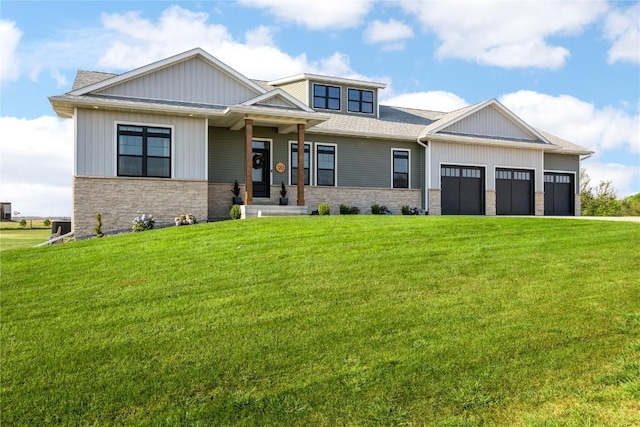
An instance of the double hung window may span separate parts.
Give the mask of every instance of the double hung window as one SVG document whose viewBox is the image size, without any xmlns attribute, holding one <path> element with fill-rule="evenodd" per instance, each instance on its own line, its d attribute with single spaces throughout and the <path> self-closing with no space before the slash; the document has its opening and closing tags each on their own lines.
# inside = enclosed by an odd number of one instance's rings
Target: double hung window
<svg viewBox="0 0 640 427">
<path fill-rule="evenodd" d="M 298 169 L 298 143 L 291 143 L 291 157 L 290 161 L 291 167 L 291 177 L 290 181 L 291 185 L 297 185 Z M 310 185 L 310 154 L 311 148 L 310 144 L 304 144 L 304 185 Z"/>
<path fill-rule="evenodd" d="M 171 178 L 171 129 L 158 127 L 129 125 L 117 125 L 118 149 L 118 159 L 117 172 L 118 176 Z"/>
<path fill-rule="evenodd" d="M 316 151 L 317 166 L 316 171 L 316 185 L 321 186 L 336 186 L 336 146 L 332 145 L 328 145 L 316 144 Z"/>
<path fill-rule="evenodd" d="M 393 188 L 409 188 L 409 150 L 392 150 L 393 160 Z"/>
</svg>

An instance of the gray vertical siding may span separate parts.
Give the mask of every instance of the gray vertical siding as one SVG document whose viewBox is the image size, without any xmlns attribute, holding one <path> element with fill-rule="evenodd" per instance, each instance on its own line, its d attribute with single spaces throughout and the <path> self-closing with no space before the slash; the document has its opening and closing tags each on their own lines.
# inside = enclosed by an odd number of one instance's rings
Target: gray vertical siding
<svg viewBox="0 0 640 427">
<path fill-rule="evenodd" d="M 544 156 L 544 170 L 567 171 L 574 172 L 579 176 L 580 163 L 578 155 L 565 155 L 561 154 L 545 153 Z"/>
<path fill-rule="evenodd" d="M 485 167 L 486 190 L 495 190 L 495 167 L 509 167 L 535 170 L 535 191 L 543 191 L 543 152 L 539 150 L 528 150 L 520 148 L 497 147 L 450 143 L 430 142 L 431 150 L 430 168 L 429 169 L 431 188 L 439 188 L 441 164 L 460 165 L 469 165 Z"/>
<path fill-rule="evenodd" d="M 494 108 L 485 108 L 461 120 L 446 128 L 446 132 L 476 135 L 497 136 L 505 138 L 510 138 L 534 140 L 534 138 Z"/>
<path fill-rule="evenodd" d="M 172 177 L 178 179 L 206 179 L 206 128 L 204 119 L 136 113 L 117 112 L 112 111 L 77 109 L 77 149 L 76 170 L 77 175 L 98 176 L 116 176 L 117 171 L 116 162 L 117 149 L 116 128 L 116 123 L 133 123 L 143 125 L 150 125 L 173 126 L 172 145 Z"/>
<path fill-rule="evenodd" d="M 193 58 L 123 83 L 105 89 L 96 93 L 139 98 L 167 100 L 222 105 L 234 105 L 255 97 L 260 94 L 255 89 L 251 88 L 210 64 L 199 58 Z"/>
</svg>

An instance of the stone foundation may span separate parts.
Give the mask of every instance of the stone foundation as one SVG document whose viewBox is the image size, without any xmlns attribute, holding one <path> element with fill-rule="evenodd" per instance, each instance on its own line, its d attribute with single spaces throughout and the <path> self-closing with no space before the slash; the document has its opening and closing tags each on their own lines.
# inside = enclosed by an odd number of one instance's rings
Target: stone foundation
<svg viewBox="0 0 640 427">
<path fill-rule="evenodd" d="M 142 214 L 152 215 L 156 221 L 156 226 L 174 225 L 174 217 L 186 213 L 192 213 L 200 223 L 207 220 L 207 182 L 200 180 L 180 180 L 147 178 L 93 177 L 75 176 L 73 184 L 74 209 L 73 214 L 73 227 L 76 238 L 84 238 L 93 236 L 96 223 L 95 214 L 100 213 L 102 217 L 102 233 L 130 231 L 133 219 Z"/>
<path fill-rule="evenodd" d="M 441 215 L 441 189 L 429 189 L 429 215 Z"/>
<path fill-rule="evenodd" d="M 359 207 L 361 214 L 371 214 L 371 205 L 376 204 L 387 207 L 395 213 L 400 214 L 402 205 L 407 205 L 411 207 L 422 207 L 421 189 L 389 189 L 350 187 L 334 187 L 306 186 L 305 191 L 305 204 L 310 211 L 317 210 L 319 203 L 328 203 L 331 208 L 331 214 L 339 214 L 339 208 L 340 204 Z M 210 220 L 221 219 L 228 219 L 233 195 L 230 191 L 234 184 L 208 184 L 209 206 L 208 211 Z M 254 198 L 254 205 L 278 205 L 280 196 L 281 185 L 272 185 L 270 191 L 271 197 L 267 199 L 261 198 Z M 286 186 L 289 206 L 297 206 L 297 186 Z M 244 186 L 240 185 L 243 193 Z"/>
<path fill-rule="evenodd" d="M 535 192 L 535 203 L 534 212 L 535 216 L 544 216 L 544 192 Z"/>
<path fill-rule="evenodd" d="M 486 190 L 485 193 L 485 215 L 490 216 L 494 216 L 497 214 L 496 199 L 496 192 L 493 190 Z"/>
<path fill-rule="evenodd" d="M 575 206 L 574 216 L 581 216 L 581 199 L 580 194 L 577 194 L 575 197 L 574 207 Z"/>
</svg>

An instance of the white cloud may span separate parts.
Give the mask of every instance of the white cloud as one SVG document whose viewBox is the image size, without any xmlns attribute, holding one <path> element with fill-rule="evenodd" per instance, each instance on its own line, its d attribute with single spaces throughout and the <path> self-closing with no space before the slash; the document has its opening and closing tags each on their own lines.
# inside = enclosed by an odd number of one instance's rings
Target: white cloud
<svg viewBox="0 0 640 427">
<path fill-rule="evenodd" d="M 8 81 L 17 79 L 20 71 L 20 66 L 17 58 L 16 57 L 16 49 L 20 41 L 23 32 L 18 28 L 14 22 L 5 20 L 0 20 L 0 81 Z"/>
<path fill-rule="evenodd" d="M 529 124 L 592 150 L 598 154 L 608 150 L 620 149 L 637 156 L 640 152 L 640 115 L 632 115 L 620 109 L 610 106 L 602 108 L 597 108 L 592 104 L 568 95 L 553 96 L 530 91 L 524 90 L 504 95 L 499 99 L 504 105 Z"/>
<path fill-rule="evenodd" d="M 452 93 L 444 91 L 431 91 L 427 92 L 421 92 L 401 94 L 381 101 L 382 104 L 410 108 L 447 112 L 455 110 L 469 105 L 465 100 Z"/>
<path fill-rule="evenodd" d="M 363 35 L 364 41 L 371 44 L 382 43 L 384 50 L 400 50 L 404 48 L 404 40 L 413 37 L 413 30 L 407 25 L 394 19 L 391 19 L 387 22 L 383 22 L 379 20 L 375 20 L 368 25 Z"/>
<path fill-rule="evenodd" d="M 580 32 L 607 10 L 607 2 L 549 1 L 524 1 L 479 0 L 475 1 L 408 1 L 399 3 L 404 10 L 415 15 L 428 31 L 435 33 L 442 43 L 436 50 L 436 58 L 457 58 L 482 64 L 511 68 L 522 68 L 531 67 L 557 69 L 563 66 L 571 53 L 564 47 L 551 45 L 548 40 L 552 36 L 572 35 Z"/>
<path fill-rule="evenodd" d="M 70 216 L 72 208 L 73 144 L 73 121 L 59 119 L 48 115 L 34 119 L 22 119 L 11 117 L 0 117 L 0 199 L 12 202 L 12 208 L 28 216 Z"/>
<path fill-rule="evenodd" d="M 312 30 L 337 29 L 353 28 L 359 25 L 363 18 L 369 11 L 374 1 L 370 0 L 334 0 L 312 1 L 288 0 L 243 0 L 239 2 L 248 7 L 255 7 L 267 10 L 281 21 L 292 22 Z"/>
<path fill-rule="evenodd" d="M 638 185 L 640 182 L 640 164 L 636 165 L 625 165 L 617 163 L 606 163 L 598 162 L 597 159 L 587 159 L 581 165 L 586 171 L 590 179 L 590 185 L 594 187 L 601 182 L 611 181 L 618 197 L 622 198 L 638 192 Z"/>
<path fill-rule="evenodd" d="M 608 62 L 613 63 L 620 61 L 625 61 L 633 63 L 640 63 L 640 3 L 636 3 L 625 10 L 614 9 L 608 14 L 604 30 L 606 37 L 613 42 L 612 46 L 608 53 Z"/>
</svg>

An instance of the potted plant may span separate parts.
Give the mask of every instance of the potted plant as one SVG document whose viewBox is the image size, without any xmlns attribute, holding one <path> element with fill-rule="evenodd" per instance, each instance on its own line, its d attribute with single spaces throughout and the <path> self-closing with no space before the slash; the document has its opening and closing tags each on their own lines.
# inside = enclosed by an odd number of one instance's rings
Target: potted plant
<svg viewBox="0 0 640 427">
<path fill-rule="evenodd" d="M 240 196 L 240 188 L 237 180 L 235 180 L 233 189 L 230 191 L 235 195 L 232 199 L 232 204 L 235 205 L 241 205 L 243 204 L 243 200 Z"/>
<path fill-rule="evenodd" d="M 280 194 L 281 196 L 279 200 L 279 204 L 280 206 L 284 206 L 288 205 L 288 198 L 286 197 L 287 191 L 284 182 L 281 182 L 281 187 Z"/>
</svg>

